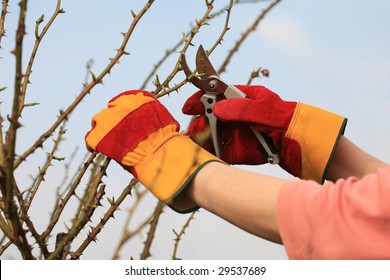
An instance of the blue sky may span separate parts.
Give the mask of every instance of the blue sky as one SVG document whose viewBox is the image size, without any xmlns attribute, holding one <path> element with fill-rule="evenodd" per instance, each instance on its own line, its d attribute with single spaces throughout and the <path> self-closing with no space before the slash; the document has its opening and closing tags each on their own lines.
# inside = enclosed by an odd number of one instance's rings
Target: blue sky
<svg viewBox="0 0 390 280">
<path fill-rule="evenodd" d="M 260 67 L 270 69 L 270 78 L 256 79 L 255 83 L 266 85 L 285 99 L 305 102 L 347 116 L 349 121 L 345 135 L 365 150 L 388 162 L 390 158 L 390 128 L 388 123 L 390 108 L 390 1 L 381 0 L 375 1 L 299 1 L 283 1 L 275 7 L 241 47 L 222 77 L 227 81 L 237 84 L 246 82 L 251 71 Z M 120 33 L 126 31 L 131 21 L 130 9 L 138 12 L 146 1 L 74 1 L 64 0 L 62 5 L 66 13 L 59 16 L 43 41 L 36 59 L 26 102 L 41 102 L 38 107 L 27 108 L 24 113 L 18 137 L 18 151 L 21 152 L 54 121 L 60 108 L 65 108 L 80 92 L 85 74 L 85 63 L 93 58 L 93 72 L 100 73 L 123 39 Z M 137 89 L 166 50 L 174 45 L 189 28 L 194 19 L 202 16 L 205 10 L 204 1 L 156 1 L 136 29 L 127 47 L 130 56 L 125 57 L 104 80 L 104 86 L 97 86 L 73 114 L 68 125 L 67 140 L 61 146 L 61 156 L 69 156 L 76 146 L 80 146 L 79 159 L 84 156 L 84 133 L 89 130 L 91 116 L 104 107 L 109 99 L 124 90 Z M 287 258 L 282 247 L 249 235 L 205 211 L 201 211 L 196 217 L 181 244 L 179 255 L 185 259 L 282 259 Z M 14 48 L 15 25 L 18 15 L 17 6 L 12 3 L 6 24 L 7 36 L 2 39 L 0 67 L 0 87 L 7 86 L 7 90 L 1 93 L 1 112 L 4 117 L 9 111 L 13 87 L 14 57 L 8 53 Z M 229 25 L 231 29 L 226 35 L 223 44 L 215 50 L 211 57 L 212 62 L 218 67 L 229 50 L 242 33 L 269 3 L 243 4 L 233 9 Z M 152 248 L 154 258 L 169 259 L 173 248 L 173 229 L 180 229 L 186 218 L 167 209 L 160 223 L 157 240 Z M 125 214 L 118 213 L 116 219 L 110 222 L 100 236 L 100 242 L 91 246 L 84 254 L 87 259 L 109 259 L 118 239 Z M 34 22 L 41 14 L 45 14 L 46 23 L 55 7 L 55 1 L 29 1 L 27 20 L 27 35 L 25 39 L 26 62 L 34 39 Z M 182 103 L 196 90 L 192 85 L 187 85 L 179 91 L 161 99 L 185 130 L 190 118 L 181 114 Z M 203 28 L 194 41 L 195 47 L 188 50 L 189 64 L 194 65 L 193 57 L 198 43 L 208 48 L 214 43 L 224 23 L 224 17 L 219 17 Z M 131 176 L 114 164 L 110 164 L 107 195 L 118 195 Z M 19 184 L 28 186 L 29 179 L 26 175 L 34 172 L 45 154 L 37 154 L 19 168 Z M 55 193 L 53 189 L 63 168 L 59 163 L 48 176 L 44 191 L 40 193 L 45 201 L 50 201 Z M 37 223 L 45 225 L 51 208 L 45 203 L 38 203 L 33 206 L 31 215 L 39 217 Z M 138 257 L 145 234 L 126 246 L 123 258 Z M 264 166 L 240 167 L 288 178 L 279 168 Z M 174 55 L 157 73 L 162 81 L 178 58 Z M 141 208 L 141 212 L 149 213 L 155 198 L 149 197 Z M 229 1 L 216 1 L 216 10 L 226 5 Z M 49 142 L 44 147 L 46 151 L 52 146 Z M 155 89 L 150 82 L 146 89 Z M 185 76 L 179 74 L 178 81 Z"/>
</svg>

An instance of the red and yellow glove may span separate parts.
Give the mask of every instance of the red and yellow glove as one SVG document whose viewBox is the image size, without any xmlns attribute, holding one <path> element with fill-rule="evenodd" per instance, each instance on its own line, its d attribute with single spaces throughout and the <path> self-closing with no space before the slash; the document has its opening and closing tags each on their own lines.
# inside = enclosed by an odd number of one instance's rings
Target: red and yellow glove
<svg viewBox="0 0 390 280">
<path fill-rule="evenodd" d="M 136 90 L 124 92 L 110 100 L 107 108 L 94 116 L 92 122 L 92 128 L 85 136 L 87 147 L 90 151 L 97 151 L 118 162 L 136 178 L 160 200 L 168 204 L 177 212 L 186 213 L 199 208 L 195 204 L 180 196 L 181 191 L 188 185 L 192 178 L 203 166 L 212 161 L 222 161 L 194 143 L 189 137 L 179 133 L 180 127 L 178 123 L 167 110 L 152 94 L 145 91 Z"/>
<path fill-rule="evenodd" d="M 266 157 L 260 151 L 258 141 L 247 125 L 250 124 L 257 129 L 272 138 L 274 144 L 280 155 L 280 166 L 292 175 L 305 179 L 311 179 L 321 183 L 325 178 L 327 169 L 340 136 L 344 133 L 347 119 L 343 117 L 312 106 L 297 102 L 289 102 L 282 100 L 279 96 L 263 86 L 236 86 L 246 94 L 248 98 L 222 100 L 216 103 L 213 111 L 215 115 L 221 122 L 219 134 L 222 148 L 223 160 L 231 164 L 262 164 L 267 162 Z M 206 122 L 203 104 L 199 101 L 203 93 L 198 91 L 187 100 L 183 107 L 183 113 L 200 116 L 191 121 L 188 134 L 195 139 L 197 133 L 202 132 L 206 127 Z M 211 150 L 212 145 L 205 143 L 204 148 Z"/>
</svg>

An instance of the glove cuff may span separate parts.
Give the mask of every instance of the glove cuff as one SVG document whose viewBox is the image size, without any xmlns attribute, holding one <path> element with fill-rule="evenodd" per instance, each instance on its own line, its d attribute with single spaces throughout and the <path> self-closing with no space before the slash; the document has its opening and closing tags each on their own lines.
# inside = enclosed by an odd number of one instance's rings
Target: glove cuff
<svg viewBox="0 0 390 280">
<path fill-rule="evenodd" d="M 222 161 L 193 142 L 189 137 L 179 133 L 174 133 L 164 140 L 162 146 L 149 158 L 145 158 L 142 163 L 134 167 L 139 181 L 154 194 L 157 198 L 170 206 L 174 210 L 180 213 L 186 213 L 191 212 L 199 208 L 196 204 L 179 195 L 188 185 L 200 169 L 210 162 L 215 161 Z"/>
<path fill-rule="evenodd" d="M 314 180 L 321 183 L 325 180 L 326 173 L 340 138 L 344 133 L 347 122 L 347 119 L 339 115 L 308 105 L 299 102 L 296 107 L 291 121 L 285 136 L 298 142 L 301 148 L 301 173 L 300 178 Z"/>
</svg>

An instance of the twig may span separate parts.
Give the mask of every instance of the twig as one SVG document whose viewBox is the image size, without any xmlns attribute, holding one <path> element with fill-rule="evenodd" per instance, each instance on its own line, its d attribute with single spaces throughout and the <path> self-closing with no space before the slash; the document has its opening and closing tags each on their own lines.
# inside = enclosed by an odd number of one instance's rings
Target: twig
<svg viewBox="0 0 390 280">
<path fill-rule="evenodd" d="M 71 185 L 67 193 L 57 206 L 57 207 L 48 226 L 44 232 L 42 234 L 42 238 L 46 239 L 49 235 L 58 221 L 65 207 L 70 199 L 75 193 L 76 188 L 78 187 L 85 173 L 88 169 L 89 166 L 93 161 L 97 155 L 96 151 L 95 153 L 91 153 L 90 157 L 88 159 L 83 165 L 75 179 Z"/>
<path fill-rule="evenodd" d="M 64 193 L 69 186 L 69 183 L 67 184 L 69 178 L 70 168 L 77 153 L 79 149 L 79 148 L 77 145 L 72 153 L 69 158 L 69 161 L 65 162 L 64 165 L 64 175 L 62 180 L 59 184 L 57 188 L 57 191 L 58 197 L 62 197 L 62 195 Z M 82 160 L 83 164 L 86 161 L 88 154 L 86 154 Z M 63 193 L 61 194 L 61 187 L 63 187 L 64 188 Z M 78 168 L 75 170 L 80 170 L 81 166 L 80 164 Z M 72 175 L 75 176 L 77 175 L 77 171 L 76 173 Z M 75 178 L 74 176 L 73 180 Z M 70 182 L 72 181 L 71 179 Z"/>
<path fill-rule="evenodd" d="M 146 241 L 143 243 L 145 244 L 142 252 L 140 256 L 140 260 L 145 260 L 151 256 L 150 250 L 155 234 L 157 227 L 158 222 L 160 217 L 163 212 L 163 207 L 164 209 L 165 204 L 159 201 L 158 202 L 154 212 L 153 217 L 150 223 L 150 227 L 149 232 L 148 232 Z"/>
<path fill-rule="evenodd" d="M 56 259 L 66 246 L 72 242 L 88 222 L 92 216 L 96 208 L 100 205 L 100 201 L 105 193 L 105 185 L 101 185 L 96 194 L 87 201 L 84 210 L 82 214 L 77 221 L 68 232 L 64 238 L 58 243 L 54 251 L 49 255 L 48 259 Z"/>
<path fill-rule="evenodd" d="M 60 142 L 62 138 L 66 131 L 63 127 L 61 127 L 56 139 L 54 140 L 54 144 L 52 149 L 50 153 L 49 152 L 47 158 L 46 162 L 42 168 L 39 168 L 39 172 L 38 176 L 33 185 L 31 189 L 30 195 L 28 199 L 28 201 L 26 205 L 26 210 L 28 211 L 34 198 L 37 191 L 41 183 L 45 180 L 45 176 L 47 172 L 49 167 L 51 166 L 53 159 L 59 160 L 63 160 L 61 159 L 56 157 L 54 154 L 57 150 Z"/>
<path fill-rule="evenodd" d="M 203 25 L 207 25 L 207 22 L 210 18 L 210 14 L 213 9 L 212 3 L 215 1 L 207 2 L 206 0 L 207 8 L 203 16 L 200 20 L 196 20 L 196 24 L 188 36 L 183 33 L 183 37 L 184 45 L 180 53 L 183 54 L 187 51 L 188 47 L 192 44 L 193 39 Z M 156 89 L 152 92 L 158 97 L 160 97 L 169 93 L 177 89 L 177 87 L 171 88 L 167 91 L 166 88 L 169 88 L 169 84 L 176 74 L 181 70 L 181 66 L 180 57 L 179 57 L 174 68 L 162 84 L 156 85 Z M 184 82 L 180 84 L 185 84 L 185 80 Z"/>
<path fill-rule="evenodd" d="M 166 50 L 164 55 L 154 66 L 151 72 L 147 77 L 142 84 L 140 88 L 145 88 L 147 84 L 152 78 L 156 73 L 158 69 L 168 58 L 171 54 L 175 53 L 180 46 L 183 42 L 183 38 L 182 38 L 171 48 Z M 230 10 L 232 8 L 228 8 L 232 5 L 230 4 L 226 7 L 222 8 L 218 11 L 214 13 L 209 15 L 208 20 L 211 20 L 215 18 L 220 15 L 228 9 Z M 235 0 L 233 4 L 237 4 L 246 3 L 241 1 Z M 187 38 L 191 35 L 191 31 L 190 31 L 185 34 L 186 39 Z M 213 47 L 210 52 L 212 52 L 212 50 L 216 47 Z M 257 2 L 260 0 L 256 0 L 253 2 Z M 180 87 L 174 87 L 177 89 Z M 182 82 L 181 86 L 184 84 Z M 219 42 L 218 39 L 217 42 Z M 192 27 L 191 30 L 193 29 Z M 219 36 L 222 37 L 224 36 Z"/>
<path fill-rule="evenodd" d="M 253 80 L 261 76 L 269 78 L 269 70 L 267 69 L 262 69 L 260 66 L 258 69 L 251 72 L 250 77 L 249 77 L 247 82 L 246 85 L 248 85 L 252 84 Z"/>
<path fill-rule="evenodd" d="M 130 193 L 132 189 L 135 185 L 137 182 L 134 178 L 129 184 L 122 192 L 120 196 L 116 200 L 111 202 L 111 206 L 110 207 L 101 219 L 100 221 L 95 227 L 91 228 L 91 230 L 88 234 L 87 238 L 84 241 L 75 252 L 71 254 L 71 259 L 78 259 L 80 256 L 89 245 L 92 241 L 96 242 L 96 237 L 101 231 L 102 230 L 109 219 L 114 217 L 114 212 L 118 210 L 119 206 Z"/>
<path fill-rule="evenodd" d="M 0 166 L 3 167 L 4 167 L 6 158 L 5 152 L 6 154 L 6 149 L 4 144 L 3 135 L 4 135 L 3 130 L 3 122 L 4 120 L 2 116 L 0 114 Z"/>
<path fill-rule="evenodd" d="M 89 196 L 94 195 L 90 192 L 94 190 L 89 187 L 94 185 L 97 187 L 95 183 L 96 179 L 99 175 L 101 172 L 101 166 L 106 157 L 102 154 L 99 153 L 96 158 L 96 159 L 92 164 L 91 168 L 90 169 L 90 174 L 89 179 L 87 185 L 88 187 L 84 191 L 83 195 L 80 197 L 76 195 L 76 197 L 80 200 L 81 204 L 80 202 L 77 209 L 75 212 L 74 218 L 72 220 L 72 224 L 74 224 L 77 220 L 81 213 L 83 209 L 83 203 L 87 200 Z M 95 191 L 96 193 L 96 188 Z"/>
<path fill-rule="evenodd" d="M 210 49 L 208 53 L 208 54 L 212 53 L 217 46 L 220 45 L 223 40 L 224 37 L 227 31 L 230 29 L 228 25 L 229 25 L 230 16 L 232 7 L 233 7 L 233 0 L 230 0 L 230 2 L 227 8 L 225 9 L 227 13 L 225 21 L 224 27 L 219 37 L 214 44 Z"/>
<path fill-rule="evenodd" d="M 150 217 L 147 218 L 144 222 L 140 224 L 138 228 L 131 232 L 128 229 L 130 222 L 131 222 L 134 215 L 135 211 L 139 205 L 142 200 L 142 199 L 148 191 L 149 190 L 145 189 L 141 192 L 140 191 L 139 193 L 137 189 L 135 189 L 136 196 L 134 200 L 133 206 L 129 208 L 127 216 L 125 221 L 124 224 L 122 232 L 121 237 L 115 250 L 112 259 L 118 259 L 119 257 L 119 253 L 124 244 L 131 238 L 136 234 L 142 230 L 149 222 L 150 221 Z"/>
<path fill-rule="evenodd" d="M 235 43 L 234 47 L 230 50 L 228 55 L 225 60 L 222 64 L 218 71 L 219 75 L 220 74 L 226 71 L 227 66 L 230 62 L 235 52 L 236 53 L 237 52 L 239 48 L 249 35 L 251 33 L 256 30 L 256 29 L 258 25 L 265 17 L 277 4 L 281 2 L 281 0 L 277 0 L 272 3 L 264 10 L 259 15 L 252 24 L 241 36 L 239 40 Z"/>
<path fill-rule="evenodd" d="M 35 228 L 35 227 L 28 214 L 28 209 L 23 198 L 22 194 L 16 184 L 16 183 L 15 179 L 13 183 L 14 187 L 14 191 L 19 203 L 21 211 L 20 218 L 20 220 L 26 224 L 31 234 L 34 238 L 39 247 L 40 247 L 42 255 L 46 258 L 49 254 L 47 247 L 44 240 L 41 235 L 40 236 Z"/>
<path fill-rule="evenodd" d="M 180 40 L 181 41 L 177 42 L 175 46 L 170 49 L 168 49 L 166 50 L 164 55 L 154 66 L 151 72 L 145 79 L 140 88 L 142 88 L 140 89 L 146 88 L 147 84 L 152 78 L 156 73 L 159 68 L 168 58 L 171 54 L 175 53 L 182 43 L 184 41 Z M 189 33 L 185 35 L 189 37 Z"/>
<path fill-rule="evenodd" d="M 20 105 L 18 115 L 20 116 L 24 107 L 24 103 L 27 90 L 27 87 L 30 82 L 29 78 L 32 72 L 33 64 L 41 42 L 43 38 L 55 20 L 58 15 L 65 12 L 61 7 L 61 0 L 57 0 L 57 5 L 55 10 L 53 14 L 48 22 L 44 27 L 40 34 L 38 30 L 40 24 L 45 20 L 43 14 L 36 22 L 35 35 L 36 39 L 30 57 L 26 70 L 24 74 L 23 82 L 21 90 Z"/>
<path fill-rule="evenodd" d="M 114 58 L 111 58 L 109 63 L 104 69 L 98 76 L 92 75 L 92 80 L 89 84 L 84 87 L 82 91 L 68 107 L 66 110 L 64 110 L 50 128 L 39 137 L 34 144 L 15 160 L 14 168 L 17 168 L 20 164 L 23 161 L 46 141 L 64 120 L 66 120 L 73 111 L 80 103 L 91 91 L 95 86 L 102 83 L 104 77 L 109 74 L 114 66 L 119 63 L 119 59 L 124 55 L 129 55 L 129 53 L 125 51 L 126 46 L 136 26 L 140 20 L 152 5 L 155 0 L 149 0 L 142 9 L 139 14 L 133 14 L 133 20 L 127 32 L 123 34 L 124 38 Z"/>
<path fill-rule="evenodd" d="M 84 207 L 77 220 L 73 224 L 72 228 L 68 232 L 64 238 L 58 243 L 56 248 L 52 254 L 47 259 L 54 259 L 58 258 L 59 254 L 64 250 L 64 247 L 71 243 L 90 220 L 96 208 L 101 205 L 100 201 L 105 193 L 105 185 L 101 184 L 102 180 L 102 177 L 106 174 L 106 170 L 111 160 L 112 159 L 106 158 L 106 159 L 101 167 L 101 171 L 95 178 L 94 184 L 89 184 L 89 189 L 91 190 L 87 199 L 85 202 Z M 98 188 L 99 184 L 101 186 Z"/>
<path fill-rule="evenodd" d="M 213 8 L 212 3 L 214 1 L 206 2 L 208 8 L 205 14 L 201 20 L 196 22 L 197 24 L 195 28 L 191 31 L 191 35 L 188 39 L 184 37 L 184 41 L 191 44 L 194 36 L 199 32 L 199 28 L 203 25 L 208 24 L 208 20 L 213 19 L 216 15 L 220 15 L 223 11 L 227 11 L 227 15 L 225 21 L 224 27 L 220 35 L 217 39 L 212 47 L 208 52 L 210 55 L 218 45 L 221 44 L 226 33 L 229 29 L 228 24 L 229 23 L 231 10 L 233 6 L 233 1 L 231 0 L 228 6 L 213 14 L 210 13 Z M 167 89 L 164 86 L 162 92 L 156 93 L 160 90 L 157 86 L 155 93 L 157 98 L 161 97 L 174 91 L 176 91 L 185 84 L 186 84 L 191 77 L 197 73 L 195 69 L 192 74 L 184 80 L 178 83 L 174 86 Z M 163 84 L 168 85 L 169 82 L 176 74 L 181 68 L 175 69 Z M 180 53 L 185 53 L 187 48 L 184 48 Z M 177 62 L 180 63 L 180 58 Z"/>
<path fill-rule="evenodd" d="M 5 22 L 6 14 L 8 13 L 7 9 L 8 5 L 8 0 L 3 0 L 2 3 L 2 9 L 0 19 L 0 50 L 1 48 L 1 41 L 2 37 L 6 34 L 4 26 L 5 26 Z"/>
<path fill-rule="evenodd" d="M 174 229 L 173 231 L 176 237 L 174 240 L 174 247 L 172 256 L 172 260 L 179 260 L 181 259 L 177 257 L 177 252 L 179 244 L 180 241 L 183 236 L 184 234 L 185 236 L 185 230 L 189 227 L 190 223 L 194 218 L 196 211 L 195 211 L 191 213 L 191 214 L 184 225 L 183 226 L 180 232 L 178 234 Z"/>
<path fill-rule="evenodd" d="M 23 41 L 25 33 L 25 20 L 27 8 L 27 0 L 22 0 L 20 3 L 20 11 L 15 43 L 15 49 L 13 52 L 16 58 L 14 90 L 14 95 L 11 115 L 9 119 L 10 125 L 6 134 L 6 165 L 1 175 L 1 189 L 6 200 L 5 203 L 5 216 L 11 228 L 10 240 L 17 246 L 24 259 L 34 259 L 31 246 L 28 243 L 26 235 L 23 229 L 21 221 L 19 220 L 17 207 L 13 199 L 14 197 L 14 173 L 14 162 L 17 130 L 20 125 L 18 121 L 18 111 L 20 103 L 20 97 L 22 74 L 22 61 Z"/>
<path fill-rule="evenodd" d="M 11 230 L 7 223 L 1 214 L 0 212 L 0 228 L 1 230 L 8 239 L 10 239 L 13 237 L 9 235 Z"/>
</svg>

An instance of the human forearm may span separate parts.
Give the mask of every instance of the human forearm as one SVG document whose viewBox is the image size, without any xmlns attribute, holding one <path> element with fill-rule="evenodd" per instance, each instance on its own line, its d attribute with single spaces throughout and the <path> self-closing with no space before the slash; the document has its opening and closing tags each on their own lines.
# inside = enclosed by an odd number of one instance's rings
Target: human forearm
<svg viewBox="0 0 390 280">
<path fill-rule="evenodd" d="M 347 178 L 351 176 L 361 178 L 368 174 L 375 172 L 380 168 L 388 166 L 389 165 L 380 160 L 374 157 L 362 150 L 357 146 L 349 140 L 346 137 L 342 136 L 336 149 L 327 174 L 327 179 L 333 181 L 342 178 Z"/>
<path fill-rule="evenodd" d="M 207 165 L 195 176 L 190 187 L 186 190 L 186 194 L 196 203 L 203 208 L 213 213 L 252 234 L 276 242 L 281 243 L 276 212 L 276 203 L 279 190 L 285 180 L 241 170 L 227 165 L 215 162 Z"/>
</svg>

